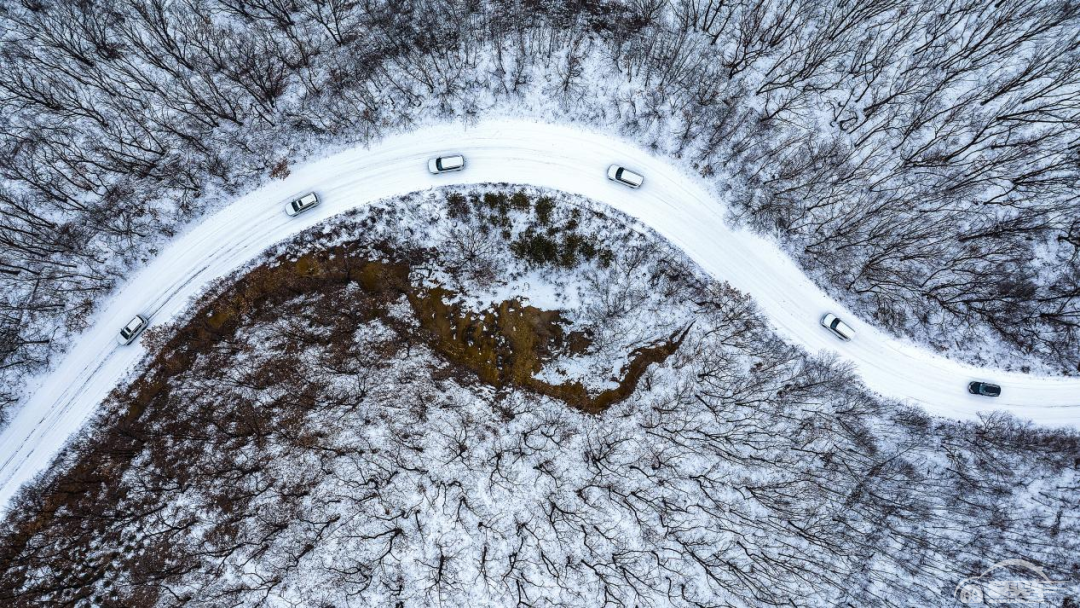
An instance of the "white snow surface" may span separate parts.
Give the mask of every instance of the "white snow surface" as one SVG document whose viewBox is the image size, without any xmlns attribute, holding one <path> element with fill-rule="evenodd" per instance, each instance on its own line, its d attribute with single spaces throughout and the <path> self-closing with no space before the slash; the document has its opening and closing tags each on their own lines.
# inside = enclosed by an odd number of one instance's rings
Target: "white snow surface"
<svg viewBox="0 0 1080 608">
<path fill-rule="evenodd" d="M 1002 410 L 1047 426 L 1080 427 L 1080 378 L 1049 377 L 978 368 L 942 357 L 861 321 L 819 289 L 773 241 L 727 225 L 723 201 L 700 178 L 628 142 L 577 127 L 505 119 L 483 121 L 476 125 L 444 124 L 390 137 L 368 148 L 355 148 L 293 169 L 288 179 L 269 183 L 211 215 L 172 241 L 160 254 L 101 305 L 87 329 L 37 387 L 0 435 L 0 509 L 4 509 L 19 488 L 42 472 L 146 353 L 140 342 L 119 347 L 115 333 L 137 313 L 151 316 L 151 325 L 172 321 L 215 279 L 226 276 L 278 242 L 342 212 L 376 200 L 443 185 L 503 182 L 552 188 L 598 200 L 639 219 L 682 250 L 711 275 L 751 295 L 782 337 L 811 351 L 830 350 L 852 363 L 868 387 L 890 398 L 920 404 L 929 414 L 956 419 L 975 419 L 980 412 Z M 468 162 L 465 171 L 431 176 L 425 164 L 430 157 L 452 153 L 464 153 Z M 645 184 L 636 191 L 606 179 L 606 168 L 615 162 L 645 175 Z M 825 312 L 837 314 L 857 332 L 854 341 L 843 343 L 818 324 Z M 310 191 L 319 193 L 321 205 L 293 219 L 284 214 L 284 202 Z M 1003 395 L 993 400 L 967 394 L 966 383 L 977 378 L 1002 385 Z"/>
</svg>

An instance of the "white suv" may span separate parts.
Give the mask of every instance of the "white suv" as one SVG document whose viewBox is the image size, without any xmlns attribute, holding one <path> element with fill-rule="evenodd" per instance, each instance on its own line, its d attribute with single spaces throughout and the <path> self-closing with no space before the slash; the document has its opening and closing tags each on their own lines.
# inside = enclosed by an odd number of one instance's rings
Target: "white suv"
<svg viewBox="0 0 1080 608">
<path fill-rule="evenodd" d="M 834 315 L 830 313 L 823 316 L 821 320 L 821 325 L 830 330 L 835 335 L 841 339 L 847 341 L 851 340 L 855 334 L 852 328 L 845 324 Z"/>
<path fill-rule="evenodd" d="M 465 160 L 463 155 L 453 155 L 451 156 L 439 157 L 428 160 L 428 170 L 433 174 L 463 170 L 465 166 Z"/>
<path fill-rule="evenodd" d="M 131 343 L 148 325 L 148 320 L 144 317 L 140 315 L 136 315 L 131 321 L 121 329 L 117 338 L 120 345 L 126 345 Z"/>
<path fill-rule="evenodd" d="M 644 180 L 643 176 L 626 168 L 616 165 L 611 165 L 608 169 L 607 173 L 608 179 L 621 183 L 635 189 L 640 187 Z"/>
<path fill-rule="evenodd" d="M 319 202 L 317 195 L 313 192 L 285 204 L 285 212 L 290 216 L 295 216 L 316 206 Z"/>
</svg>

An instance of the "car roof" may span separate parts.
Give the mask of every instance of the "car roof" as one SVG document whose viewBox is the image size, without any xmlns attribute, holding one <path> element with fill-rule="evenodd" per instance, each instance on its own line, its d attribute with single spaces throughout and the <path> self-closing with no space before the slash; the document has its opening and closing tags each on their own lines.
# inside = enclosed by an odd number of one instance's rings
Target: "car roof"
<svg viewBox="0 0 1080 608">
<path fill-rule="evenodd" d="M 620 179 L 627 182 L 632 183 L 635 185 L 641 185 L 643 181 L 643 176 L 631 170 L 622 167 L 622 174 Z"/>
<path fill-rule="evenodd" d="M 140 316 L 136 316 L 126 325 L 124 329 L 132 330 L 138 327 L 143 324 L 143 320 Z"/>
<path fill-rule="evenodd" d="M 441 164 L 444 168 L 456 167 L 461 165 L 465 162 L 463 156 L 459 155 L 453 155 L 440 158 Z"/>
</svg>

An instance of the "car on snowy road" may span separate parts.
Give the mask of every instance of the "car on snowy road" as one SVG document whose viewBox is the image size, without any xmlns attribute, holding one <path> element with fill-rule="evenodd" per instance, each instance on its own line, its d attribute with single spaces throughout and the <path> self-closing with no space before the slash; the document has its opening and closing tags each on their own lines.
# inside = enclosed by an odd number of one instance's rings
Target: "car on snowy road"
<svg viewBox="0 0 1080 608">
<path fill-rule="evenodd" d="M 433 174 L 438 174 L 448 172 L 464 170 L 465 162 L 464 156 L 460 155 L 450 155 L 452 156 L 438 157 L 428 160 L 428 170 Z"/>
<path fill-rule="evenodd" d="M 285 212 L 290 216 L 295 216 L 318 205 L 319 200 L 316 194 L 313 192 L 285 204 Z"/>
<path fill-rule="evenodd" d="M 148 319 L 140 315 L 136 315 L 131 321 L 121 329 L 117 338 L 120 345 L 126 345 L 131 343 L 148 325 Z"/>
<path fill-rule="evenodd" d="M 642 175 L 618 165 L 611 165 L 608 169 L 607 173 L 608 179 L 621 183 L 635 189 L 640 187 L 643 183 L 644 179 Z"/>
<path fill-rule="evenodd" d="M 1001 393 L 1001 388 L 1000 386 L 980 381 L 973 381 L 968 384 L 968 392 L 975 395 L 990 397 L 998 397 Z"/>
<path fill-rule="evenodd" d="M 847 341 L 851 340 L 855 334 L 854 330 L 849 326 L 841 321 L 833 314 L 830 313 L 823 316 L 821 320 L 821 325 L 828 329 L 835 335 L 841 339 Z"/>
</svg>

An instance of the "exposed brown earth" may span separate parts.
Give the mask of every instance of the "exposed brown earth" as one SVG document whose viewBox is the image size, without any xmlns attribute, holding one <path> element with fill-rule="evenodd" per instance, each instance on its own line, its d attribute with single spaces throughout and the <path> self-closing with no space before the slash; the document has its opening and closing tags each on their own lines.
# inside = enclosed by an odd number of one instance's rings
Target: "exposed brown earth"
<svg viewBox="0 0 1080 608">
<path fill-rule="evenodd" d="M 511 299 L 478 313 L 450 303 L 454 294 L 444 289 L 415 287 L 409 280 L 413 260 L 386 250 L 381 262 L 352 242 L 293 258 L 284 256 L 254 269 L 198 306 L 194 314 L 167 337 L 157 332 L 148 333 L 148 349 L 155 353 L 145 372 L 127 388 L 112 395 L 117 412 L 82 449 L 79 460 L 28 499 L 33 514 L 5 535 L 0 564 L 19 554 L 36 534 L 46 527 L 64 529 L 79 519 L 68 514 L 93 513 L 103 501 L 121 501 L 118 483 L 136 455 L 163 436 L 184 431 L 168 430 L 180 426 L 195 430 L 204 418 L 240 442 L 255 441 L 303 412 L 272 412 L 233 403 L 233 411 L 196 412 L 193 420 L 177 420 L 176 405 L 183 395 L 173 395 L 178 380 L 202 356 L 225 365 L 238 353 L 237 333 L 254 324 L 292 314 L 302 324 L 307 314 L 326 321 L 329 347 L 340 351 L 342 361 L 352 356 L 349 329 L 377 318 L 398 333 L 402 347 L 425 343 L 452 363 L 463 374 L 500 388 L 518 387 L 561 400 L 584 412 L 599 413 L 632 394 L 648 365 L 661 362 L 678 349 L 689 328 L 684 329 L 655 344 L 635 349 L 616 387 L 591 396 L 580 382 L 552 384 L 533 377 L 556 354 L 586 352 L 592 343 L 586 331 L 568 331 L 560 312 L 542 310 Z M 162 577 L 180 573 L 191 564 L 156 561 L 168 553 L 167 544 L 122 567 L 138 576 Z M 89 590 L 88 579 L 108 577 L 110 565 L 91 563 L 87 556 L 71 555 L 71 562 L 83 564 L 69 584 Z M 172 483 L 194 483 L 180 467 L 187 457 L 181 453 L 171 454 L 163 448 L 151 450 L 162 462 L 161 470 L 176 470 Z M 263 367 L 244 377 L 255 386 L 271 385 L 289 366 Z M 388 314 L 388 306 L 406 296 L 420 328 Z M 299 312 L 285 305 L 302 296 L 316 296 L 309 308 Z M 315 407 L 300 395 L 296 407 Z M 302 390 L 302 378 L 290 382 Z"/>
<path fill-rule="evenodd" d="M 673 334 L 659 344 L 635 349 L 616 387 L 591 396 L 580 382 L 553 384 L 536 379 L 534 375 L 542 370 L 544 361 L 554 353 L 574 349 L 580 352 L 588 348 L 588 338 L 581 333 L 566 335 L 563 320 L 557 311 L 545 311 L 511 299 L 479 314 L 445 303 L 448 293 L 441 289 L 408 292 L 409 299 L 421 325 L 429 334 L 429 344 L 448 359 L 473 371 L 484 381 L 497 387 L 512 385 L 562 400 L 571 406 L 590 413 L 599 413 L 632 394 L 640 378 L 649 365 L 663 361 L 679 347 L 689 328 Z"/>
<path fill-rule="evenodd" d="M 313 293 L 331 286 L 353 282 L 362 288 L 368 316 L 385 318 L 385 306 L 402 294 L 406 296 L 423 331 L 419 338 L 454 363 L 475 373 L 479 379 L 498 388 L 515 386 L 565 401 L 569 406 L 596 414 L 631 395 L 648 366 L 663 361 L 678 349 L 689 328 L 677 332 L 656 344 L 635 349 L 617 386 L 592 396 L 580 382 L 553 384 L 533 378 L 543 368 L 544 361 L 563 351 L 585 352 L 590 342 L 582 332 L 566 332 L 560 312 L 542 310 L 511 299 L 478 313 L 447 303 L 455 294 L 441 288 L 420 288 L 409 283 L 410 265 L 407 261 L 383 262 L 359 258 L 349 245 L 343 245 L 257 268 L 195 315 L 191 323 L 179 330 L 163 351 L 163 371 L 184 369 L 183 355 L 209 346 L 215 339 L 235 331 L 245 317 L 258 314 L 259 309 L 303 293 Z M 141 395 L 133 403 L 145 401 Z M 159 386 L 153 380 L 147 387 Z"/>
</svg>

